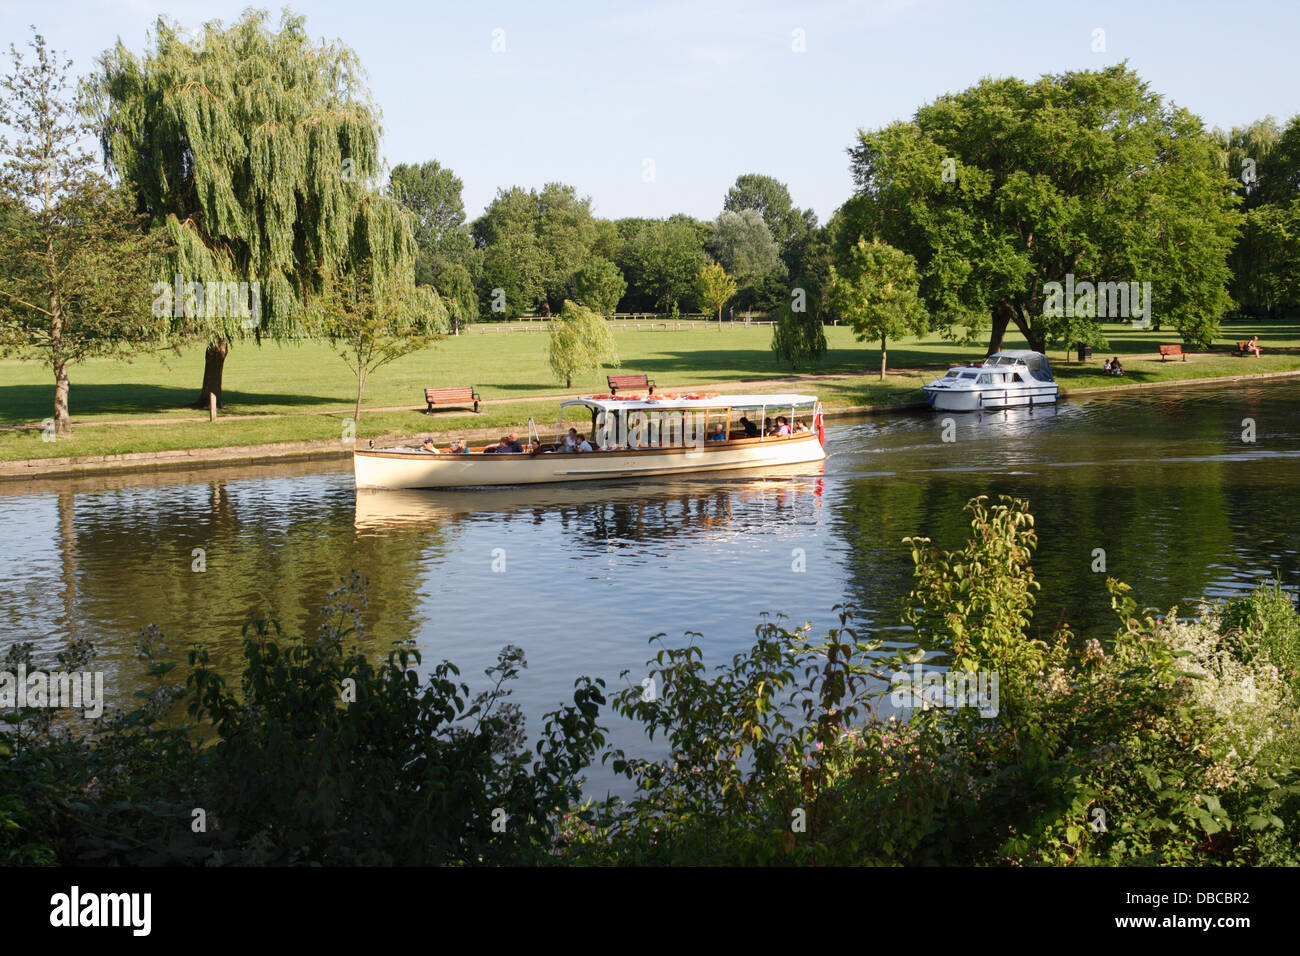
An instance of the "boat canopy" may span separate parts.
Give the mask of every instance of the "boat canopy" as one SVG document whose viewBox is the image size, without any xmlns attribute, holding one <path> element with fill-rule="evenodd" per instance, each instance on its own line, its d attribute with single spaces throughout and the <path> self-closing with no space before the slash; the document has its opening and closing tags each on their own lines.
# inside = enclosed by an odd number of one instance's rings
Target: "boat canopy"
<svg viewBox="0 0 1300 956">
<path fill-rule="evenodd" d="M 796 394 L 768 394 L 752 395 L 718 394 L 709 393 L 707 397 L 690 398 L 701 393 L 674 394 L 662 395 L 628 397 L 630 398 L 586 396 L 568 400 L 561 403 L 561 407 L 580 405 L 603 411 L 632 410 L 700 409 L 767 407 L 777 409 L 803 405 L 814 406 L 818 401 L 816 396 Z"/>
<path fill-rule="evenodd" d="M 984 367 L 1003 366 L 1010 366 L 1022 363 L 1027 366 L 1032 377 L 1038 381 L 1051 382 L 1053 378 L 1048 358 L 1045 354 L 1030 350 L 1012 350 L 998 352 L 985 359 Z"/>
</svg>

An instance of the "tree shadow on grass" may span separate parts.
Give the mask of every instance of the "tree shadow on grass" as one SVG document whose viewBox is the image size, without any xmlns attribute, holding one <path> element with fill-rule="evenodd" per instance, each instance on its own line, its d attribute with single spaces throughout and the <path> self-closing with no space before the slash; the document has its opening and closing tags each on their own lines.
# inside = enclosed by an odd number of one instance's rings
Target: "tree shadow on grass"
<svg viewBox="0 0 1300 956">
<path fill-rule="evenodd" d="M 181 388 L 133 383 L 107 384 L 79 384 L 73 379 L 69 395 L 70 410 L 74 419 L 91 415 L 150 415 L 186 409 L 197 397 L 198 389 L 194 387 Z M 0 424 L 25 424 L 53 416 L 54 384 L 0 386 Z M 262 406 L 279 405 L 295 407 L 346 403 L 347 397 L 333 397 L 226 390 L 222 393 L 223 403 L 229 411 L 236 411 L 241 406 Z"/>
</svg>

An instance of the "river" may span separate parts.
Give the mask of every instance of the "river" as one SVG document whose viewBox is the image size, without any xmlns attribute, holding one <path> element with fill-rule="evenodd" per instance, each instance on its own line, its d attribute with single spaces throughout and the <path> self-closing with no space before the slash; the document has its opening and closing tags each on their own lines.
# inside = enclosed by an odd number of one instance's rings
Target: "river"
<svg viewBox="0 0 1300 956">
<path fill-rule="evenodd" d="M 721 662 L 747 646 L 766 611 L 824 630 L 836 621 L 835 604 L 854 604 L 864 629 L 905 640 L 897 621 L 912 575 L 906 535 L 925 535 L 944 547 L 960 547 L 968 524 L 961 507 L 972 495 L 1005 493 L 1027 498 L 1037 521 L 1039 596 L 1034 628 L 1045 637 L 1062 621 L 1089 635 L 1114 630 L 1103 581 L 1108 573 L 1131 584 L 1140 603 L 1163 609 L 1202 597 L 1242 593 L 1273 575 L 1294 591 L 1300 583 L 1300 481 L 1300 380 L 1292 378 L 1121 393 L 1060 403 L 1054 408 L 945 417 L 927 412 L 890 414 L 828 427 L 828 460 L 798 476 L 737 476 L 439 493 L 364 493 L 358 498 L 348 470 L 327 463 L 0 484 L 0 646 L 31 640 L 44 664 L 73 636 L 93 640 L 111 700 L 124 705 L 145 680 L 133 648 L 141 626 L 158 625 L 178 660 L 191 643 L 207 644 L 222 668 L 237 670 L 240 627 L 250 617 L 274 615 L 290 635 L 315 632 L 325 596 L 354 568 L 369 580 L 364 642 L 378 655 L 396 640 L 414 637 L 426 660 L 451 659 L 474 684 L 505 643 L 523 646 L 529 662 L 514 696 L 537 729 L 537 718 L 567 697 L 578 674 L 604 677 L 612 687 L 640 683 L 655 633 L 677 642 L 698 631 L 709 663 Z M 1106 573 L 1096 573 L 1097 549 L 1105 550 Z"/>
</svg>

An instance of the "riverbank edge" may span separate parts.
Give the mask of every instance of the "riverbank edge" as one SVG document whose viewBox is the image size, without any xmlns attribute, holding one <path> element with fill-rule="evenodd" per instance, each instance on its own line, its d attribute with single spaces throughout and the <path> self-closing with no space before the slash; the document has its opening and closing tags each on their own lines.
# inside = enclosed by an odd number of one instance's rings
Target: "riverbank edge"
<svg viewBox="0 0 1300 956">
<path fill-rule="evenodd" d="M 96 473 L 112 473 L 189 470 L 197 466 L 237 466 L 267 464 L 282 461 L 344 460 L 351 456 L 354 447 L 335 438 L 314 441 L 170 450 L 165 451 L 83 456 L 64 458 L 39 458 L 0 462 L 0 482 L 20 481 L 32 477 L 76 477 Z M 1278 371 L 1080 388 L 1060 391 L 1059 398 L 1064 399 L 1133 390 L 1158 389 L 1300 376 L 1300 370 Z M 926 402 L 906 402 L 884 405 L 848 406 L 823 409 L 827 419 L 912 411 L 928 408 Z M 446 440 L 461 438 L 473 441 L 498 437 L 502 429 L 498 427 L 451 432 L 439 436 Z M 415 436 L 387 435 L 382 441 L 412 440 Z"/>
</svg>

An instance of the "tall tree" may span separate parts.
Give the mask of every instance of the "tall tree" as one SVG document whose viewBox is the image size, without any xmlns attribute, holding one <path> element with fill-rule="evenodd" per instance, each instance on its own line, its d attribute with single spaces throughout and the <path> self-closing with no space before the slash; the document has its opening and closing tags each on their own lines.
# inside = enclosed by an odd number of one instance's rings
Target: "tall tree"
<svg viewBox="0 0 1300 956">
<path fill-rule="evenodd" d="M 1300 200 L 1300 116 L 1296 116 L 1282 130 L 1271 116 L 1227 133 L 1216 131 L 1224 163 L 1247 210 L 1242 235 L 1229 260 L 1233 274 L 1232 295 L 1244 313 L 1274 315 L 1300 305 L 1300 281 L 1296 277 L 1296 258 L 1300 234 L 1296 230 L 1297 204 Z"/>
<path fill-rule="evenodd" d="M 549 364 L 557 379 L 565 382 L 566 387 L 572 387 L 573 375 L 595 370 L 603 366 L 617 367 L 620 363 L 612 331 L 604 318 L 593 310 L 571 301 L 566 301 L 561 312 L 550 324 Z"/>
<path fill-rule="evenodd" d="M 724 210 L 735 212 L 752 209 L 758 212 L 778 245 L 783 259 L 818 222 L 812 210 L 800 210 L 793 205 L 787 186 L 774 178 L 759 174 L 741 174 L 724 199 Z M 798 270 L 788 259 L 786 263 L 792 273 Z"/>
<path fill-rule="evenodd" d="M 176 246 L 171 271 L 185 282 L 256 282 L 260 297 L 260 320 L 256 323 L 208 310 L 198 317 L 208 346 L 199 406 L 212 394 L 220 403 L 223 366 L 231 343 L 248 335 L 293 336 L 302 333 L 307 304 L 340 265 L 364 255 L 380 273 L 414 283 L 415 248 L 409 219 L 397 203 L 378 195 L 380 125 L 355 54 L 342 44 L 312 44 L 303 17 L 284 12 L 277 32 L 268 27 L 266 12 L 250 10 L 227 29 L 215 20 L 204 27 L 201 42 L 191 43 L 172 23 L 160 18 L 152 48 L 139 58 L 120 41 L 100 58 L 100 69 L 88 85 L 106 159 L 134 189 L 138 205 L 167 229 Z"/>
<path fill-rule="evenodd" d="M 357 378 L 357 390 L 353 422 L 359 422 L 364 388 L 371 373 L 403 356 L 429 347 L 447 329 L 447 312 L 435 290 L 426 286 L 413 286 L 376 272 L 372 261 L 363 258 L 355 267 L 346 267 L 329 279 L 323 292 L 312 304 L 316 321 Z"/>
<path fill-rule="evenodd" d="M 1015 323 L 1033 349 L 1044 350 L 1053 320 L 1044 314 L 1047 282 L 1151 282 L 1154 318 L 1176 325 L 1189 345 L 1206 345 L 1216 333 L 1218 319 L 1229 305 L 1227 259 L 1240 220 L 1229 177 L 1219 163 L 1219 149 L 1196 117 L 1163 101 L 1125 65 L 1045 77 L 1031 84 L 1015 79 L 990 79 L 921 107 L 911 121 L 860 134 L 850 152 L 857 193 L 846 206 L 840 253 L 860 237 L 878 237 L 912 254 L 919 264 L 922 295 L 946 331 L 969 338 L 989 330 L 989 350 L 998 350 L 1008 324 Z"/>
<path fill-rule="evenodd" d="M 635 292 L 649 305 L 664 312 L 671 312 L 684 304 L 694 304 L 696 275 L 706 262 L 700 230 L 694 222 L 684 217 L 674 217 L 667 220 L 632 221 L 620 220 L 620 227 L 626 222 L 632 222 L 637 226 L 624 245 L 622 268 L 629 281 L 629 297 Z"/>
<path fill-rule="evenodd" d="M 478 316 L 478 300 L 474 288 L 476 274 L 481 271 L 481 251 L 476 248 L 466 220 L 462 196 L 463 182 L 449 169 L 433 160 L 419 165 L 398 164 L 390 172 L 390 193 L 413 215 L 413 229 L 417 252 L 415 264 L 415 280 L 418 285 L 433 286 L 446 306 L 452 327 L 456 331 Z"/>
<path fill-rule="evenodd" d="M 701 304 L 716 312 L 720 331 L 722 327 L 722 308 L 737 292 L 737 281 L 718 263 L 708 263 L 697 273 L 697 291 Z"/>
<path fill-rule="evenodd" d="M 908 254 L 885 243 L 859 239 L 838 267 L 832 265 L 828 296 L 852 328 L 858 340 L 879 339 L 881 347 L 880 377 L 883 382 L 886 376 L 887 340 L 911 333 L 920 335 L 926 330 L 928 318 L 919 296 L 919 282 L 914 260 Z"/>
<path fill-rule="evenodd" d="M 612 261 L 593 254 L 575 275 L 573 282 L 573 299 L 580 304 L 590 307 L 607 317 L 612 315 L 627 289 L 627 283 L 618 267 Z"/>
<path fill-rule="evenodd" d="M 546 314 L 563 303 L 570 290 L 574 276 L 586 261 L 598 234 L 588 197 L 578 197 L 573 187 L 551 182 L 540 192 L 519 187 L 499 191 L 495 199 L 471 228 L 475 239 L 483 249 L 483 270 L 479 297 L 492 308 L 504 296 L 506 315 L 517 316 L 539 308 Z"/>
<path fill-rule="evenodd" d="M 35 59 L 31 63 L 11 44 L 12 70 L 0 80 L 0 125 L 9 133 L 0 140 L 0 350 L 47 361 L 53 374 L 55 435 L 70 435 L 70 368 L 89 356 L 121 353 L 161 339 L 166 325 L 151 307 L 150 289 L 161 249 L 160 237 L 148 235 L 129 194 L 114 188 L 94 169 L 95 159 L 78 144 L 91 132 L 79 116 L 69 82 L 70 63 L 49 50 L 43 35 L 36 34 L 29 44 Z"/>
<path fill-rule="evenodd" d="M 779 248 L 761 215 L 755 209 L 745 209 L 738 212 L 728 211 L 721 213 L 713 225 L 707 249 L 727 271 L 743 280 L 753 279 L 775 271 L 783 271 Z"/>
</svg>

